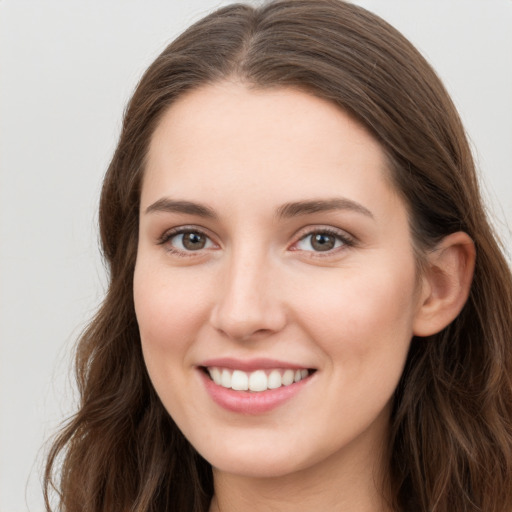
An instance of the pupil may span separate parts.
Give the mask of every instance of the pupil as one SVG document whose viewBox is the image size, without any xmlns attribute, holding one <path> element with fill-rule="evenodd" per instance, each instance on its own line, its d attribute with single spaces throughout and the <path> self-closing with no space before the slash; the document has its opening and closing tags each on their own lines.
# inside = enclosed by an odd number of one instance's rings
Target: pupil
<svg viewBox="0 0 512 512">
<path fill-rule="evenodd" d="M 190 250 L 198 250 L 204 248 L 206 241 L 204 236 L 198 233 L 186 233 L 183 237 L 183 243 L 184 247 Z"/>
<path fill-rule="evenodd" d="M 335 241 L 333 236 L 326 234 L 315 234 L 312 239 L 312 245 L 315 250 L 322 251 L 326 251 L 331 249 L 335 246 Z"/>
</svg>

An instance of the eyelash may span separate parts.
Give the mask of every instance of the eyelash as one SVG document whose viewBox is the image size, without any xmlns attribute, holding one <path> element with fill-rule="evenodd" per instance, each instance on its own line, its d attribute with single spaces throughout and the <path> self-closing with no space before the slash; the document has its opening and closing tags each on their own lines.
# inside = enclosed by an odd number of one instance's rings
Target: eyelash
<svg viewBox="0 0 512 512">
<path fill-rule="evenodd" d="M 316 257 L 325 257 L 330 256 L 334 253 L 347 248 L 355 246 L 356 242 L 354 238 L 345 232 L 331 228 L 322 228 L 307 228 L 302 232 L 297 240 L 292 245 L 290 250 L 295 251 L 300 251 L 302 249 L 292 248 L 301 242 L 314 235 L 324 235 L 334 237 L 336 241 L 341 242 L 341 245 L 325 251 L 303 250 L 303 252 L 310 253 Z M 210 243 L 215 244 L 210 237 L 201 229 L 196 228 L 192 226 L 183 226 L 181 227 L 172 229 L 165 232 L 158 240 L 158 245 L 167 245 L 166 250 L 181 257 L 192 257 L 202 253 L 203 248 L 196 250 L 182 250 L 172 246 L 169 242 L 175 237 L 189 233 L 194 233 L 205 237 Z"/>
<path fill-rule="evenodd" d="M 339 251 L 356 245 L 356 240 L 345 232 L 343 231 L 331 228 L 324 228 L 321 227 L 317 228 L 308 228 L 302 233 L 297 241 L 292 245 L 295 246 L 309 237 L 316 235 L 325 235 L 333 238 L 337 241 L 341 242 L 341 245 L 325 251 L 303 251 L 310 253 L 316 257 L 326 257 L 331 256 Z M 291 249 L 299 251 L 300 249 Z"/>
<path fill-rule="evenodd" d="M 169 242 L 175 237 L 185 234 L 190 233 L 188 234 L 194 233 L 203 236 L 212 243 L 211 237 L 206 234 L 203 230 L 190 226 L 183 226 L 181 227 L 172 229 L 167 231 L 160 237 L 158 241 L 158 245 L 166 246 L 166 250 L 171 253 L 175 254 L 182 257 L 192 257 L 200 253 L 202 249 L 196 250 L 197 251 L 189 250 L 182 250 L 172 246 Z"/>
</svg>

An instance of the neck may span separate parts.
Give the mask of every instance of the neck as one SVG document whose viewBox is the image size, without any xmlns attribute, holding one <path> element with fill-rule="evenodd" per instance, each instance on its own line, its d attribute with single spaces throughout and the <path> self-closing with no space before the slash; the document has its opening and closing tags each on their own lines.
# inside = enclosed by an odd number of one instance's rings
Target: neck
<svg viewBox="0 0 512 512">
<path fill-rule="evenodd" d="M 367 447 L 361 454 L 361 446 L 344 447 L 341 451 L 309 467 L 283 476 L 271 477 L 250 476 L 227 473 L 217 469 L 213 470 L 215 492 L 209 512 L 238 512 L 244 510 L 255 512 L 294 512 L 298 510 L 305 512 L 324 510 L 339 512 L 391 512 L 386 498 L 384 473 L 388 460 L 383 448 L 387 444 L 383 438 Z"/>
</svg>

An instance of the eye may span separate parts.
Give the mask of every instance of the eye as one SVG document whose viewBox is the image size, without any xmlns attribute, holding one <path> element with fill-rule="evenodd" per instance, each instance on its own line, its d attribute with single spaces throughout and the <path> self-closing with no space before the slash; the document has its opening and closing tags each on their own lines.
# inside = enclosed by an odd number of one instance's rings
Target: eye
<svg viewBox="0 0 512 512">
<path fill-rule="evenodd" d="M 318 230 L 309 233 L 302 237 L 295 245 L 296 250 L 318 252 L 327 252 L 345 246 L 349 246 L 353 245 L 352 240 L 342 234 L 328 230 Z"/>
<path fill-rule="evenodd" d="M 215 247 L 215 245 L 211 239 L 204 233 L 198 230 L 190 229 L 181 229 L 177 230 L 173 230 L 165 234 L 160 241 L 161 245 L 166 245 L 173 252 L 192 252 Z"/>
</svg>

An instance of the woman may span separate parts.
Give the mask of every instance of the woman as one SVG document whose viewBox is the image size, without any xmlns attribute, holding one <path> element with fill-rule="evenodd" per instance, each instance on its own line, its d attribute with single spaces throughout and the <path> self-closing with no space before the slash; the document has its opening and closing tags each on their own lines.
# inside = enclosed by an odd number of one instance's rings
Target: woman
<svg viewBox="0 0 512 512">
<path fill-rule="evenodd" d="M 101 309 L 80 340 L 76 361 L 81 407 L 55 442 L 47 466 L 47 498 L 58 456 L 64 456 L 58 487 L 62 510 L 213 511 L 249 510 L 452 511 L 509 511 L 512 507 L 512 398 L 511 393 L 512 281 L 509 269 L 485 217 L 468 143 L 454 106 L 432 69 L 409 43 L 389 25 L 361 8 L 336 0 L 275 1 L 256 9 L 241 4 L 223 8 L 195 24 L 166 49 L 145 73 L 127 109 L 121 137 L 104 182 L 100 207 L 101 242 L 110 270 L 110 287 Z"/>
</svg>

